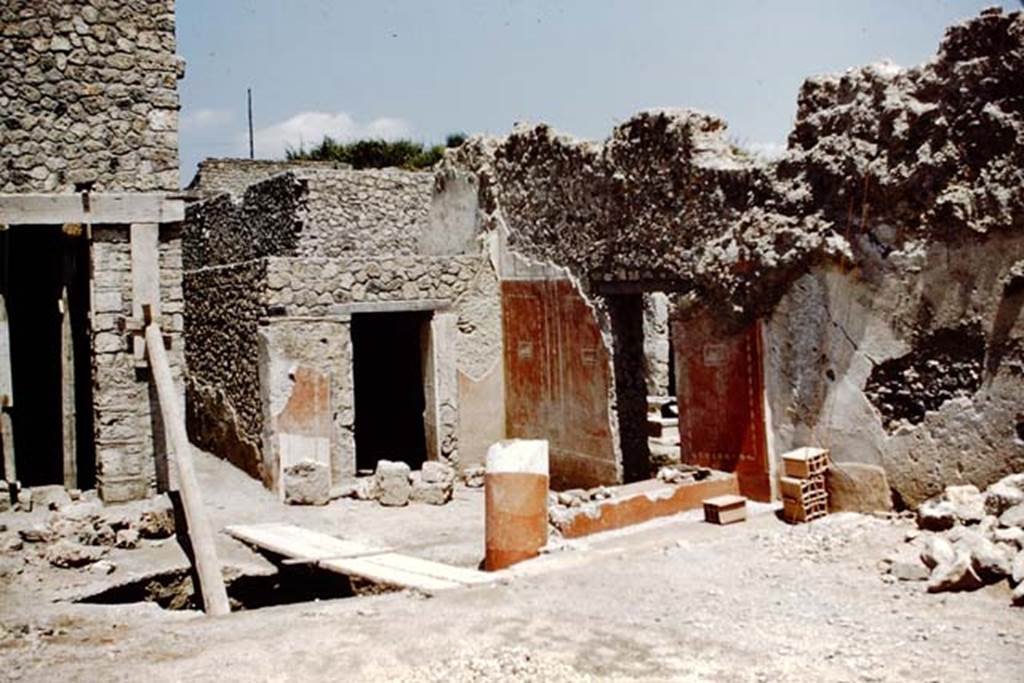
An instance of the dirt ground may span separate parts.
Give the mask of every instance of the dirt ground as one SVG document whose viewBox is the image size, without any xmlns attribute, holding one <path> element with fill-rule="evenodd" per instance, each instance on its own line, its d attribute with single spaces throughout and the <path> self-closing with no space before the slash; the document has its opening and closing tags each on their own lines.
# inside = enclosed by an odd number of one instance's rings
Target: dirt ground
<svg viewBox="0 0 1024 683">
<path fill-rule="evenodd" d="M 184 558 L 173 539 L 108 556 L 119 568 L 109 576 L 26 563 L 7 552 L 0 586 L 0 680 L 39 681 L 268 681 L 417 680 L 422 681 L 644 679 L 739 681 L 810 680 L 837 681 L 1024 681 L 1024 610 L 1011 608 L 1005 584 L 973 593 L 928 595 L 922 583 L 885 582 L 878 563 L 898 548 L 912 523 L 843 513 L 798 528 L 782 524 L 767 506 L 756 506 L 748 523 L 726 527 L 707 526 L 694 512 L 575 542 L 519 567 L 507 582 L 425 597 L 409 591 L 267 607 L 209 619 L 196 612 L 163 610 L 151 603 L 96 605 L 62 601 L 139 574 L 183 566 Z M 371 502 L 337 501 L 324 508 L 288 508 L 228 465 L 204 456 L 200 461 L 201 484 L 216 528 L 242 522 L 285 521 L 463 566 L 475 566 L 483 554 L 483 492 L 461 488 L 450 506 L 384 509 Z M 273 572 L 273 564 L 222 534 L 219 540 L 225 563 L 244 573 Z M 37 514 L 6 513 L 0 519 L 13 531 Z"/>
</svg>

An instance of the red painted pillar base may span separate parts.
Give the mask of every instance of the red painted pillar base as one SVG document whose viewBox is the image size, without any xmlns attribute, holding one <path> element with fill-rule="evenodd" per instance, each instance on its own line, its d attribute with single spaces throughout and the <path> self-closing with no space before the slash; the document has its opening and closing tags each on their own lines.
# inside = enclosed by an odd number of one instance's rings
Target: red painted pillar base
<svg viewBox="0 0 1024 683">
<path fill-rule="evenodd" d="M 549 482 L 548 466 L 548 442 L 544 440 L 510 440 L 491 445 L 487 455 L 485 483 L 485 529 L 486 541 L 485 570 L 495 571 L 536 556 L 547 543 L 548 527 L 547 495 Z"/>
</svg>

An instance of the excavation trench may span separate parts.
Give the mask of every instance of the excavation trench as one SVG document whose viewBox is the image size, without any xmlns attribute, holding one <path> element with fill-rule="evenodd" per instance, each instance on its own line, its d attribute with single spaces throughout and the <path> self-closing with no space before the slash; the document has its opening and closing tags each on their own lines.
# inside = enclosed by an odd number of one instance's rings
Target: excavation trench
<svg viewBox="0 0 1024 683">
<path fill-rule="evenodd" d="M 277 571 L 267 574 L 240 574 L 225 580 L 232 612 L 306 602 L 349 598 L 395 591 L 395 587 L 366 581 L 357 577 L 350 577 L 322 570 L 310 565 L 278 565 Z M 75 599 L 75 603 L 115 605 L 149 602 L 169 610 L 200 610 L 201 606 L 189 569 L 178 568 L 131 580 Z"/>
</svg>

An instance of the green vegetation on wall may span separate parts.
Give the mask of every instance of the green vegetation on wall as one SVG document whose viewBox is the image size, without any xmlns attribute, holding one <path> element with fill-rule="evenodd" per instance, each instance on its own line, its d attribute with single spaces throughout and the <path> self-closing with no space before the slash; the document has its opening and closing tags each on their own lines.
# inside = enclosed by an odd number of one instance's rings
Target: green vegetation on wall
<svg viewBox="0 0 1024 683">
<path fill-rule="evenodd" d="M 356 169 L 396 167 L 408 170 L 417 170 L 430 168 L 442 158 L 445 149 L 460 146 L 467 137 L 464 133 L 454 133 L 447 136 L 445 144 L 428 147 L 421 143 L 405 140 L 387 141 L 379 139 L 373 140 L 361 140 L 348 143 L 339 142 L 326 135 L 320 144 L 307 150 L 303 147 L 287 150 L 286 157 L 289 161 L 296 160 L 331 161 L 346 163 Z"/>
</svg>

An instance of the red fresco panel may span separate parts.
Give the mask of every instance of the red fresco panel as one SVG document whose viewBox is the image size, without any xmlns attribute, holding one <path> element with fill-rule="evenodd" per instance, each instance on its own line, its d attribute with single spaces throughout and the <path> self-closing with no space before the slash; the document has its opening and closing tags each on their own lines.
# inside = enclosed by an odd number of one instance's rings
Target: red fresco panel
<svg viewBox="0 0 1024 683">
<path fill-rule="evenodd" d="M 506 281 L 502 283 L 506 386 L 506 430 L 509 437 L 540 438 L 549 440 L 552 482 L 555 487 L 586 486 L 617 483 L 618 475 L 608 417 L 608 394 L 610 383 L 609 358 L 593 313 L 570 281 Z"/>
<path fill-rule="evenodd" d="M 771 494 L 768 465 L 763 394 L 762 351 L 759 321 L 737 335 L 728 336 L 714 335 L 706 318 L 696 318 L 675 324 L 674 344 L 678 377 L 677 386 L 682 456 L 684 461 L 736 473 L 742 494 L 757 500 L 770 500 Z"/>
<path fill-rule="evenodd" d="M 506 431 L 510 437 L 539 438 L 546 432 L 551 400 L 549 358 L 544 283 L 510 281 L 502 283 L 503 315 L 506 379 Z"/>
</svg>

